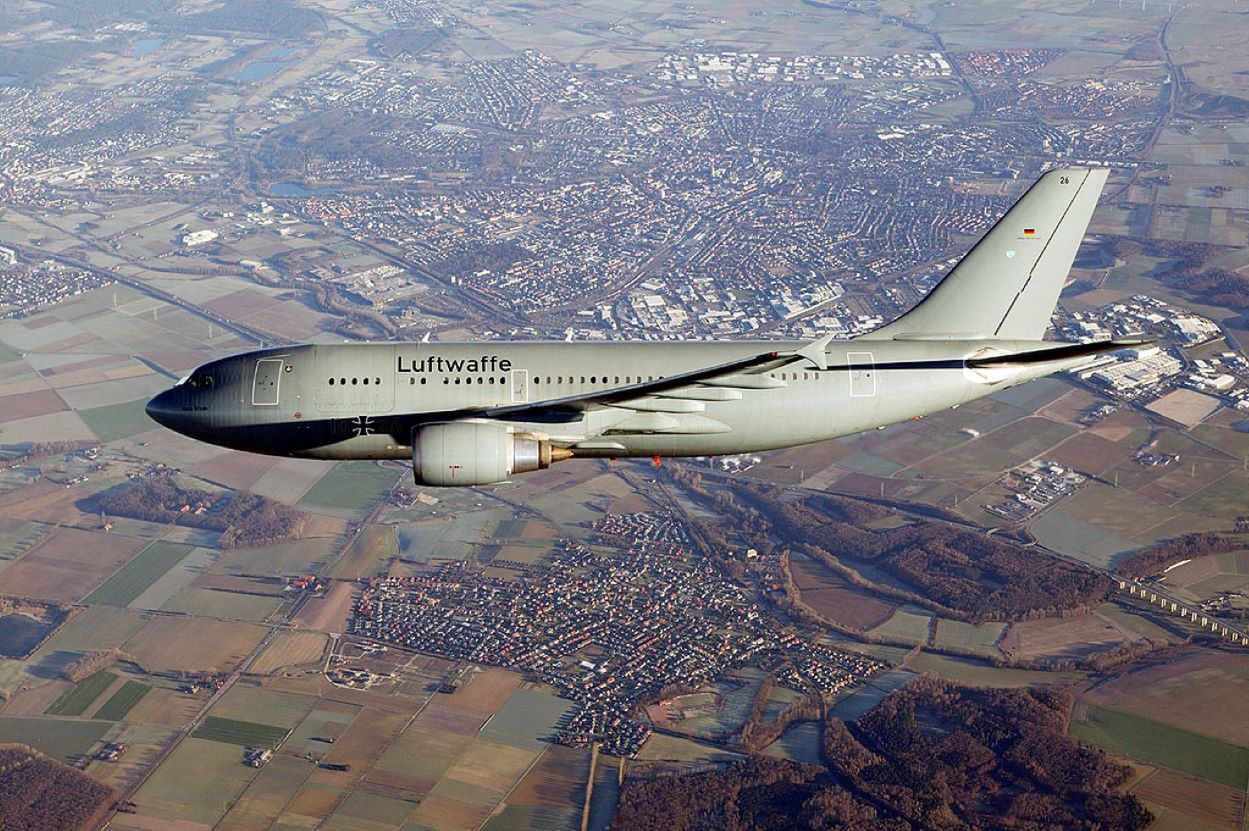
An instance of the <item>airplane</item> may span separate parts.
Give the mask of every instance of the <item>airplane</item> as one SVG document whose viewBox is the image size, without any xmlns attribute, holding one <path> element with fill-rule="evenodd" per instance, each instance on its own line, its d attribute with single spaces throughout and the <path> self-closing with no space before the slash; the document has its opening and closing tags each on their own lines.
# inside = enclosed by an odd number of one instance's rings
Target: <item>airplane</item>
<svg viewBox="0 0 1249 831">
<path fill-rule="evenodd" d="M 840 437 L 950 408 L 1059 371 L 1080 368 L 1102 353 L 1142 345 L 1132 339 L 1073 344 L 1042 339 L 1109 172 L 1106 168 L 1065 167 L 1044 174 L 917 305 L 888 325 L 838 342 L 830 335 L 809 342 L 753 340 L 670 342 L 394 342 L 296 345 L 256 350 L 206 363 L 149 402 L 145 410 L 156 422 L 194 439 L 237 450 L 311 459 L 412 459 L 416 483 L 431 486 L 492 485 L 569 458 L 714 456 L 795 446 Z"/>
</svg>

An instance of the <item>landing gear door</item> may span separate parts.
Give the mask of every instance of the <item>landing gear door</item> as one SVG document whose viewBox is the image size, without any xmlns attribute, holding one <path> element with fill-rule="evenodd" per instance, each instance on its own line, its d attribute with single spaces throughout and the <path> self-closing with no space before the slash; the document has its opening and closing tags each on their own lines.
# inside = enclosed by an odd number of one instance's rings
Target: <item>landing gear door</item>
<svg viewBox="0 0 1249 831">
<path fill-rule="evenodd" d="M 850 397 L 864 398 L 876 396 L 876 383 L 873 352 L 848 352 L 847 359 L 850 381 Z"/>
<path fill-rule="evenodd" d="M 256 406 L 276 406 L 279 402 L 280 384 L 284 360 L 280 358 L 260 358 L 256 364 L 254 378 L 252 398 L 252 404 Z"/>
</svg>

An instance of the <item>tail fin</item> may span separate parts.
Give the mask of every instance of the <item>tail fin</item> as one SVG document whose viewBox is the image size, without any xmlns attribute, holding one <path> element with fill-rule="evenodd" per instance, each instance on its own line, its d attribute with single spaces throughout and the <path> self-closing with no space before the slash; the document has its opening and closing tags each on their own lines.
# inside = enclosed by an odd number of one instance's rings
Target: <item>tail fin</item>
<svg viewBox="0 0 1249 831">
<path fill-rule="evenodd" d="M 1107 168 L 1063 168 L 1044 174 L 955 267 L 917 306 L 888 325 L 861 337 L 865 339 L 985 339 L 1040 340 L 1048 326 L 1059 295 L 1109 173 Z"/>
</svg>

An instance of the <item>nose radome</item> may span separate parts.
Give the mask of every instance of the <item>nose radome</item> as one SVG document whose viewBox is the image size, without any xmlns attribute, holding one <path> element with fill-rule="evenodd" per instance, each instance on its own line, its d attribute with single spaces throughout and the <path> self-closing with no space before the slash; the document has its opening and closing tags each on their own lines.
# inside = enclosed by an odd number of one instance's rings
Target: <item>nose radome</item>
<svg viewBox="0 0 1249 831">
<path fill-rule="evenodd" d="M 154 421 L 168 428 L 177 430 L 177 422 L 180 411 L 174 400 L 176 394 L 175 390 L 171 389 L 162 392 L 152 398 L 145 407 L 146 414 Z"/>
</svg>

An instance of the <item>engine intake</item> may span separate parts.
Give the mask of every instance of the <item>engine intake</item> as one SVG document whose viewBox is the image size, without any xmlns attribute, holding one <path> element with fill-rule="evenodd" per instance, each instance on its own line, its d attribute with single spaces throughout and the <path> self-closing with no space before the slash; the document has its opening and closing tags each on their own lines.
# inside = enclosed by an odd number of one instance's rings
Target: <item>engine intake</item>
<svg viewBox="0 0 1249 831">
<path fill-rule="evenodd" d="M 491 422 L 460 421 L 429 424 L 415 429 L 412 442 L 414 475 L 416 483 L 432 486 L 469 486 L 504 482 L 513 475 L 548 468 L 553 462 L 572 457 L 572 451 L 552 446 L 549 441 L 518 433 L 504 425 Z"/>
</svg>

